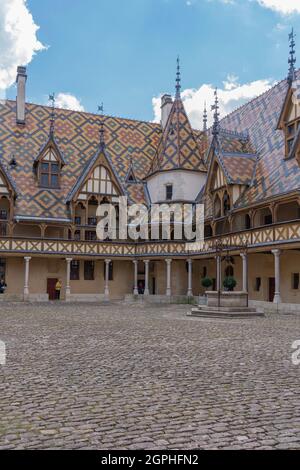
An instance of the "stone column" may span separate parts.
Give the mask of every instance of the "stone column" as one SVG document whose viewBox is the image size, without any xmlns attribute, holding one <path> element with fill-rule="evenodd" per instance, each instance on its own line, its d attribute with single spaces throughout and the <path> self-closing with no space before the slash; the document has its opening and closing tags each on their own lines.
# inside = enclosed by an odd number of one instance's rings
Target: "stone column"
<svg viewBox="0 0 300 470">
<path fill-rule="evenodd" d="M 280 258 L 281 250 L 277 249 L 273 250 L 272 251 L 272 252 L 275 258 L 275 293 L 273 302 L 276 303 L 281 303 L 280 284 Z"/>
<path fill-rule="evenodd" d="M 221 291 L 221 257 L 222 256 L 218 255 L 216 257 L 216 271 L 217 269 L 216 278 L 216 284 L 217 291 Z"/>
<path fill-rule="evenodd" d="M 248 292 L 248 258 L 246 253 L 241 253 L 240 255 L 242 258 L 242 263 L 243 269 L 242 267 L 243 277 L 243 292 Z"/>
<path fill-rule="evenodd" d="M 166 259 L 167 269 L 167 281 L 166 294 L 167 296 L 171 296 L 171 267 L 172 259 Z"/>
<path fill-rule="evenodd" d="M 29 269 L 31 257 L 24 257 L 25 265 L 25 271 L 24 290 L 24 299 L 25 301 L 29 299 Z"/>
<path fill-rule="evenodd" d="M 138 262 L 137 260 L 133 260 L 134 268 L 134 284 L 133 295 L 138 295 Z"/>
<path fill-rule="evenodd" d="M 104 299 L 105 301 L 109 301 L 110 300 L 109 285 L 109 267 L 111 260 L 109 259 L 105 259 L 105 278 L 104 295 Z"/>
<path fill-rule="evenodd" d="M 144 295 L 149 295 L 149 265 L 150 261 L 148 260 L 144 260 L 145 266 L 145 284 Z"/>
<path fill-rule="evenodd" d="M 188 286 L 187 295 L 188 297 L 192 297 L 193 296 L 192 287 L 192 265 L 193 261 L 192 259 L 188 259 L 187 261 L 188 265 Z"/>
<path fill-rule="evenodd" d="M 66 258 L 67 266 L 66 283 L 65 299 L 68 303 L 70 300 L 71 291 L 70 286 L 70 282 L 71 266 L 72 258 Z"/>
</svg>

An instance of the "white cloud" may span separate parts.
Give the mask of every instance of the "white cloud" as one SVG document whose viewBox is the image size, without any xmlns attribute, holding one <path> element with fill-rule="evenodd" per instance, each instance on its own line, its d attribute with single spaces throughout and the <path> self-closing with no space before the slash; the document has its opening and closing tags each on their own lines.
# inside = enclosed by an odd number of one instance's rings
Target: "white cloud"
<svg viewBox="0 0 300 470">
<path fill-rule="evenodd" d="M 69 93 L 59 93 L 56 97 L 56 107 L 61 108 L 67 109 L 75 111 L 84 111 L 84 108 L 79 99 L 73 95 Z"/>
<path fill-rule="evenodd" d="M 296 13 L 300 13 L 300 4 L 299 0 L 255 0 L 262 6 L 273 10 L 285 15 Z"/>
<path fill-rule="evenodd" d="M 228 75 L 227 80 L 223 83 L 223 87 L 218 90 L 220 106 L 220 117 L 223 117 L 238 107 L 269 89 L 274 84 L 270 79 L 259 80 L 244 84 L 238 84 L 238 77 L 232 75 Z M 210 84 L 204 84 L 198 89 L 187 89 L 182 92 L 182 98 L 191 123 L 194 128 L 202 129 L 203 121 L 203 115 L 204 103 L 207 102 L 208 118 L 208 124 L 211 125 L 213 117 L 210 108 L 214 101 L 214 87 Z M 159 123 L 161 115 L 161 96 L 153 98 L 152 102 L 154 113 L 154 121 Z"/>
<path fill-rule="evenodd" d="M 258 3 L 263 7 L 270 9 L 284 15 L 288 15 L 296 13 L 300 13 L 300 4 L 299 0 L 247 0 L 251 2 L 256 1 Z M 237 0 L 218 0 L 222 3 L 227 4 L 232 4 L 237 3 Z M 205 0 L 211 2 L 216 0 Z M 244 1 L 246 0 L 239 0 Z"/>
<path fill-rule="evenodd" d="M 30 63 L 34 55 L 45 48 L 37 38 L 37 32 L 39 28 L 35 23 L 31 14 L 27 6 L 26 0 L 0 0 L 0 89 L 0 93 L 4 94 L 6 89 L 15 82 L 17 66 L 22 65 L 24 66 Z"/>
</svg>

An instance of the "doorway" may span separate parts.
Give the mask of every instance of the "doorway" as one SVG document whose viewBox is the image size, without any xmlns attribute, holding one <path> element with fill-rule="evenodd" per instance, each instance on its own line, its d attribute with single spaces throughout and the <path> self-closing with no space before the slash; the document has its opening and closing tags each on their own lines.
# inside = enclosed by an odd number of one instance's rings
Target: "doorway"
<svg viewBox="0 0 300 470">
<path fill-rule="evenodd" d="M 47 292 L 49 296 L 49 300 L 55 300 L 56 296 L 56 294 L 55 287 L 58 279 L 56 278 L 48 278 L 47 281 Z"/>
<path fill-rule="evenodd" d="M 269 278 L 269 290 L 268 288 L 269 294 L 269 302 L 273 302 L 275 294 L 275 278 L 271 277 L 273 278 Z"/>
</svg>

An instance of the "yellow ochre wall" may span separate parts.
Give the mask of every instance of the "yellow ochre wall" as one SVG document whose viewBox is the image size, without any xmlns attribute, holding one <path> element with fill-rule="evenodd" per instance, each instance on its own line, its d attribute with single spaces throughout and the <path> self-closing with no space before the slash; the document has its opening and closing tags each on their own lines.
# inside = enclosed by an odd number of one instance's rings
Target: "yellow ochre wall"
<svg viewBox="0 0 300 470">
<path fill-rule="evenodd" d="M 267 301 L 269 297 L 269 278 L 274 277 L 274 255 L 270 253 L 248 254 L 249 280 L 248 284 L 250 299 L 256 300 Z M 66 259 L 52 258 L 33 258 L 30 263 L 29 290 L 31 294 L 42 294 L 47 292 L 47 278 L 61 278 L 63 286 L 62 292 L 64 295 L 66 278 Z M 280 258 L 281 262 L 281 293 L 282 301 L 286 303 L 300 303 L 300 289 L 292 290 L 292 273 L 300 273 L 300 251 L 296 250 L 283 251 Z M 127 294 L 132 293 L 134 281 L 134 267 L 131 260 L 114 260 L 113 281 L 109 282 L 110 295 L 112 299 L 122 299 Z M 95 281 L 84 281 L 84 261 L 81 260 L 79 281 L 71 281 L 71 294 L 104 294 L 104 260 L 96 260 L 95 265 Z M 6 270 L 7 294 L 13 294 L 22 295 L 24 286 L 24 258 L 6 257 Z M 188 274 L 186 268 L 186 260 L 172 260 L 171 269 L 171 286 L 173 295 L 183 295 L 187 294 Z M 206 266 L 208 277 L 216 278 L 216 262 L 214 258 L 209 259 L 193 260 L 193 295 L 203 295 L 205 290 L 201 285 L 201 280 L 204 266 Z M 152 280 L 154 276 L 156 283 L 156 294 L 162 295 L 166 294 L 166 274 L 167 266 L 165 260 L 151 261 L 153 268 L 149 274 L 149 281 L 150 293 L 152 293 Z M 238 283 L 235 290 L 242 290 L 242 260 L 240 256 L 235 256 L 234 275 Z M 261 288 L 259 292 L 255 291 L 255 277 L 261 277 Z M 224 278 L 226 265 L 224 260 L 222 266 L 222 279 Z M 139 275 L 139 279 L 143 279 L 145 275 Z"/>
</svg>

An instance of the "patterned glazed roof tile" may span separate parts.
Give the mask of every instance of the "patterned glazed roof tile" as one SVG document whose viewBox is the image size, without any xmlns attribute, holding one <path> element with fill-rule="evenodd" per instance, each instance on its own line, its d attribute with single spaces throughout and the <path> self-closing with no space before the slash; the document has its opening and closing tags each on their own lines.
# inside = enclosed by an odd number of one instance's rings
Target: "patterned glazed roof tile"
<svg viewBox="0 0 300 470">
<path fill-rule="evenodd" d="M 147 205 L 147 203 L 145 195 L 144 184 L 140 182 L 141 183 L 132 183 L 127 185 L 126 190 L 129 199 L 129 203 L 142 204 Z"/>
<path fill-rule="evenodd" d="M 250 184 L 252 180 L 255 168 L 256 160 L 256 156 L 249 155 L 222 154 L 222 163 L 225 168 L 227 173 L 230 177 L 230 182 L 235 184 L 239 184 L 246 185 Z"/>
<path fill-rule="evenodd" d="M 198 142 L 200 135 L 195 133 L 192 129 L 181 99 L 176 98 L 171 109 L 167 124 L 163 133 L 156 153 L 150 169 L 150 174 L 159 171 L 179 169 L 206 171 L 202 157 L 203 152 Z"/>
<path fill-rule="evenodd" d="M 5 101 L 0 103 L 0 161 L 6 167 L 14 154 L 18 166 L 10 171 L 11 178 L 18 189 L 18 197 L 16 201 L 15 214 L 19 216 L 24 216 L 58 218 L 69 218 L 68 209 L 65 203 L 67 197 L 82 173 L 99 148 L 99 116 L 86 113 L 60 109 L 56 109 L 55 138 L 66 164 L 62 170 L 61 186 L 60 190 L 44 190 L 39 187 L 33 168 L 34 161 L 43 146 L 48 142 L 51 108 L 33 104 L 26 104 L 26 126 L 16 125 L 16 106 L 15 101 Z M 157 124 L 112 117 L 103 117 L 105 128 L 105 138 L 107 150 L 111 159 L 112 165 L 120 180 L 124 185 L 131 158 L 134 163 L 135 176 L 139 179 L 143 179 L 148 172 L 159 142 L 161 134 L 161 126 Z M 133 194 L 139 201 L 138 191 L 134 190 Z"/>
<path fill-rule="evenodd" d="M 296 159 L 284 160 L 285 153 L 284 136 L 282 131 L 276 129 L 280 113 L 285 99 L 288 86 L 287 81 L 285 80 L 280 82 L 263 94 L 230 114 L 220 121 L 223 128 L 238 132 L 247 132 L 253 146 L 256 150 L 259 158 L 256 164 L 254 177 L 251 185 L 243 194 L 240 200 L 238 201 L 239 207 L 244 207 L 261 202 L 265 199 L 295 190 L 299 190 L 300 186 L 300 169 Z M 300 77 L 299 70 L 296 74 Z"/>
</svg>

